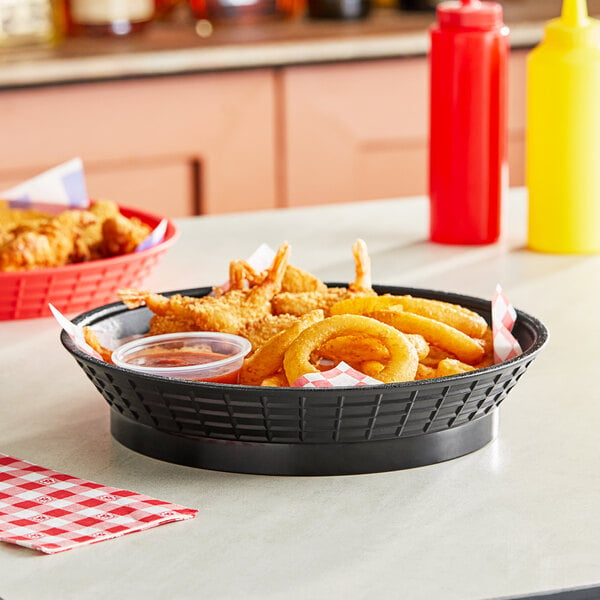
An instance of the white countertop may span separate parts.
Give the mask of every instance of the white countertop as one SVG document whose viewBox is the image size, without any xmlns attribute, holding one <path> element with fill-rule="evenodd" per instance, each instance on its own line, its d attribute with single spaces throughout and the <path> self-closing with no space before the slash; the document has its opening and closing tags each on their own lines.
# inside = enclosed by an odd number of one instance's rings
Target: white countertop
<svg viewBox="0 0 600 600">
<path fill-rule="evenodd" d="M 409 470 L 370 475 L 307 478 L 257 476 L 208 471 L 169 464 L 133 452 L 111 439 L 108 406 L 59 342 L 59 327 L 52 319 L 0 322 L 0 452 L 86 479 L 139 492 L 199 510 L 198 517 L 50 556 L 0 542 L 0 597 L 9 600 L 121 598 L 125 599 L 250 598 L 401 598 L 409 600 L 479 600 L 600 583 L 600 443 L 600 392 L 596 381 L 600 257 L 540 255 L 524 249 L 526 203 L 523 191 L 513 191 L 506 205 L 503 239 L 496 245 L 470 248 L 433 245 L 427 241 L 427 204 L 424 198 L 185 219 L 179 221 L 182 236 L 145 286 L 158 291 L 207 285 L 223 281 L 229 260 L 249 255 L 262 240 L 274 246 L 287 239 L 293 246 L 292 262 L 328 280 L 349 280 L 354 273 L 350 245 L 359 236 L 369 244 L 375 283 L 434 288 L 490 298 L 499 281 L 515 306 L 540 318 L 549 329 L 551 340 L 500 408 L 500 432 L 494 441 L 476 453 L 445 463 Z"/>
</svg>

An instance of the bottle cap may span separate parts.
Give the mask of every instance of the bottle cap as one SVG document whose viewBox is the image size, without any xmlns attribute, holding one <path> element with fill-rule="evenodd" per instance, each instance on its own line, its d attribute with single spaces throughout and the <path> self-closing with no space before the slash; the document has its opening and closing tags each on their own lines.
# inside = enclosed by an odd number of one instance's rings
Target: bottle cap
<svg viewBox="0 0 600 600">
<path fill-rule="evenodd" d="M 438 22 L 440 27 L 473 29 L 478 30 L 491 30 L 500 28 L 504 26 L 503 19 L 503 11 L 502 7 L 499 3 L 476 0 L 451 0 L 439 4 L 436 9 Z"/>
<path fill-rule="evenodd" d="M 562 11 L 560 18 L 554 19 L 547 23 L 545 29 L 544 41 L 553 44 L 564 46 L 596 46 L 600 45 L 600 21 L 589 17 L 586 0 L 563 0 Z"/>
</svg>

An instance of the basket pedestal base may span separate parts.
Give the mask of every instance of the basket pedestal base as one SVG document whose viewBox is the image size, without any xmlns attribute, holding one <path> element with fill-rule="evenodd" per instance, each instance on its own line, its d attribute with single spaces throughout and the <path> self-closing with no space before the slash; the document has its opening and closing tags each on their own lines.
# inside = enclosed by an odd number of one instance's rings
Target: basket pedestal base
<svg viewBox="0 0 600 600">
<path fill-rule="evenodd" d="M 498 410 L 492 410 L 488 415 L 455 428 L 417 436 L 387 440 L 344 443 L 263 443 L 184 436 L 164 432 L 126 418 L 113 409 L 111 413 L 111 432 L 114 438 L 125 446 L 142 454 L 172 463 L 212 470 L 255 474 L 304 476 L 360 474 L 398 470 L 428 465 L 453 459 L 478 450 L 494 439 L 498 429 Z"/>
</svg>

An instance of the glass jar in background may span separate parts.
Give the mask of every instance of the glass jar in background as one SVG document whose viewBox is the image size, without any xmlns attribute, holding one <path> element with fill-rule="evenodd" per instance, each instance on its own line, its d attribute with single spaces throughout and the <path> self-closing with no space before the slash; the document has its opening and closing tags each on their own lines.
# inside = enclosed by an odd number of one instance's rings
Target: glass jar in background
<svg viewBox="0 0 600 600">
<path fill-rule="evenodd" d="M 154 0 L 69 0 L 68 9 L 69 32 L 75 34 L 97 36 L 125 36 L 143 31 L 154 18 L 155 10 Z"/>
<path fill-rule="evenodd" d="M 435 11 L 438 4 L 445 0 L 398 0 L 398 5 L 401 10 L 412 11 Z"/>
<path fill-rule="evenodd" d="M 0 49 L 8 49 L 18 47 L 52 45 L 56 44 L 62 39 L 65 29 L 65 9 L 63 0 L 0 0 Z"/>
<path fill-rule="evenodd" d="M 249 23 L 280 19 L 292 16 L 297 11 L 298 0 L 189 0 L 190 7 L 195 18 L 199 21 L 206 21 L 214 23 L 223 23 L 227 22 L 238 23 Z"/>
<path fill-rule="evenodd" d="M 154 19 L 158 21 L 166 21 L 171 20 L 174 16 L 184 5 L 187 6 L 186 0 L 154 0 Z"/>
<path fill-rule="evenodd" d="M 308 0 L 308 16 L 313 19 L 351 20 L 366 18 L 369 14 L 371 10 L 371 0 Z"/>
</svg>

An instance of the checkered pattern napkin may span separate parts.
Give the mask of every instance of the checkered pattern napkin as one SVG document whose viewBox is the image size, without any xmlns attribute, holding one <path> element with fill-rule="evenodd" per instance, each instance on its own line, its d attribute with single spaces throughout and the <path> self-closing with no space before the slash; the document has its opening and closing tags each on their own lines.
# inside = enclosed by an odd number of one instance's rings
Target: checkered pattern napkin
<svg viewBox="0 0 600 600">
<path fill-rule="evenodd" d="M 355 387 L 373 385 L 379 385 L 383 383 L 354 369 L 344 362 L 340 362 L 336 367 L 326 371 L 306 374 L 299 378 L 293 383 L 293 387 L 317 388 L 338 387 Z"/>
<path fill-rule="evenodd" d="M 0 454 L 0 541 L 16 544 L 50 554 L 144 530 L 166 523 L 194 518 L 198 511 L 151 498 L 144 495 L 87 481 L 26 462 L 10 456 Z"/>
<path fill-rule="evenodd" d="M 497 285 L 492 301 L 492 324 L 493 336 L 494 358 L 496 364 L 523 354 L 519 343 L 514 337 L 511 332 L 517 318 L 517 315 L 515 310 L 504 293 L 500 285 Z"/>
</svg>

